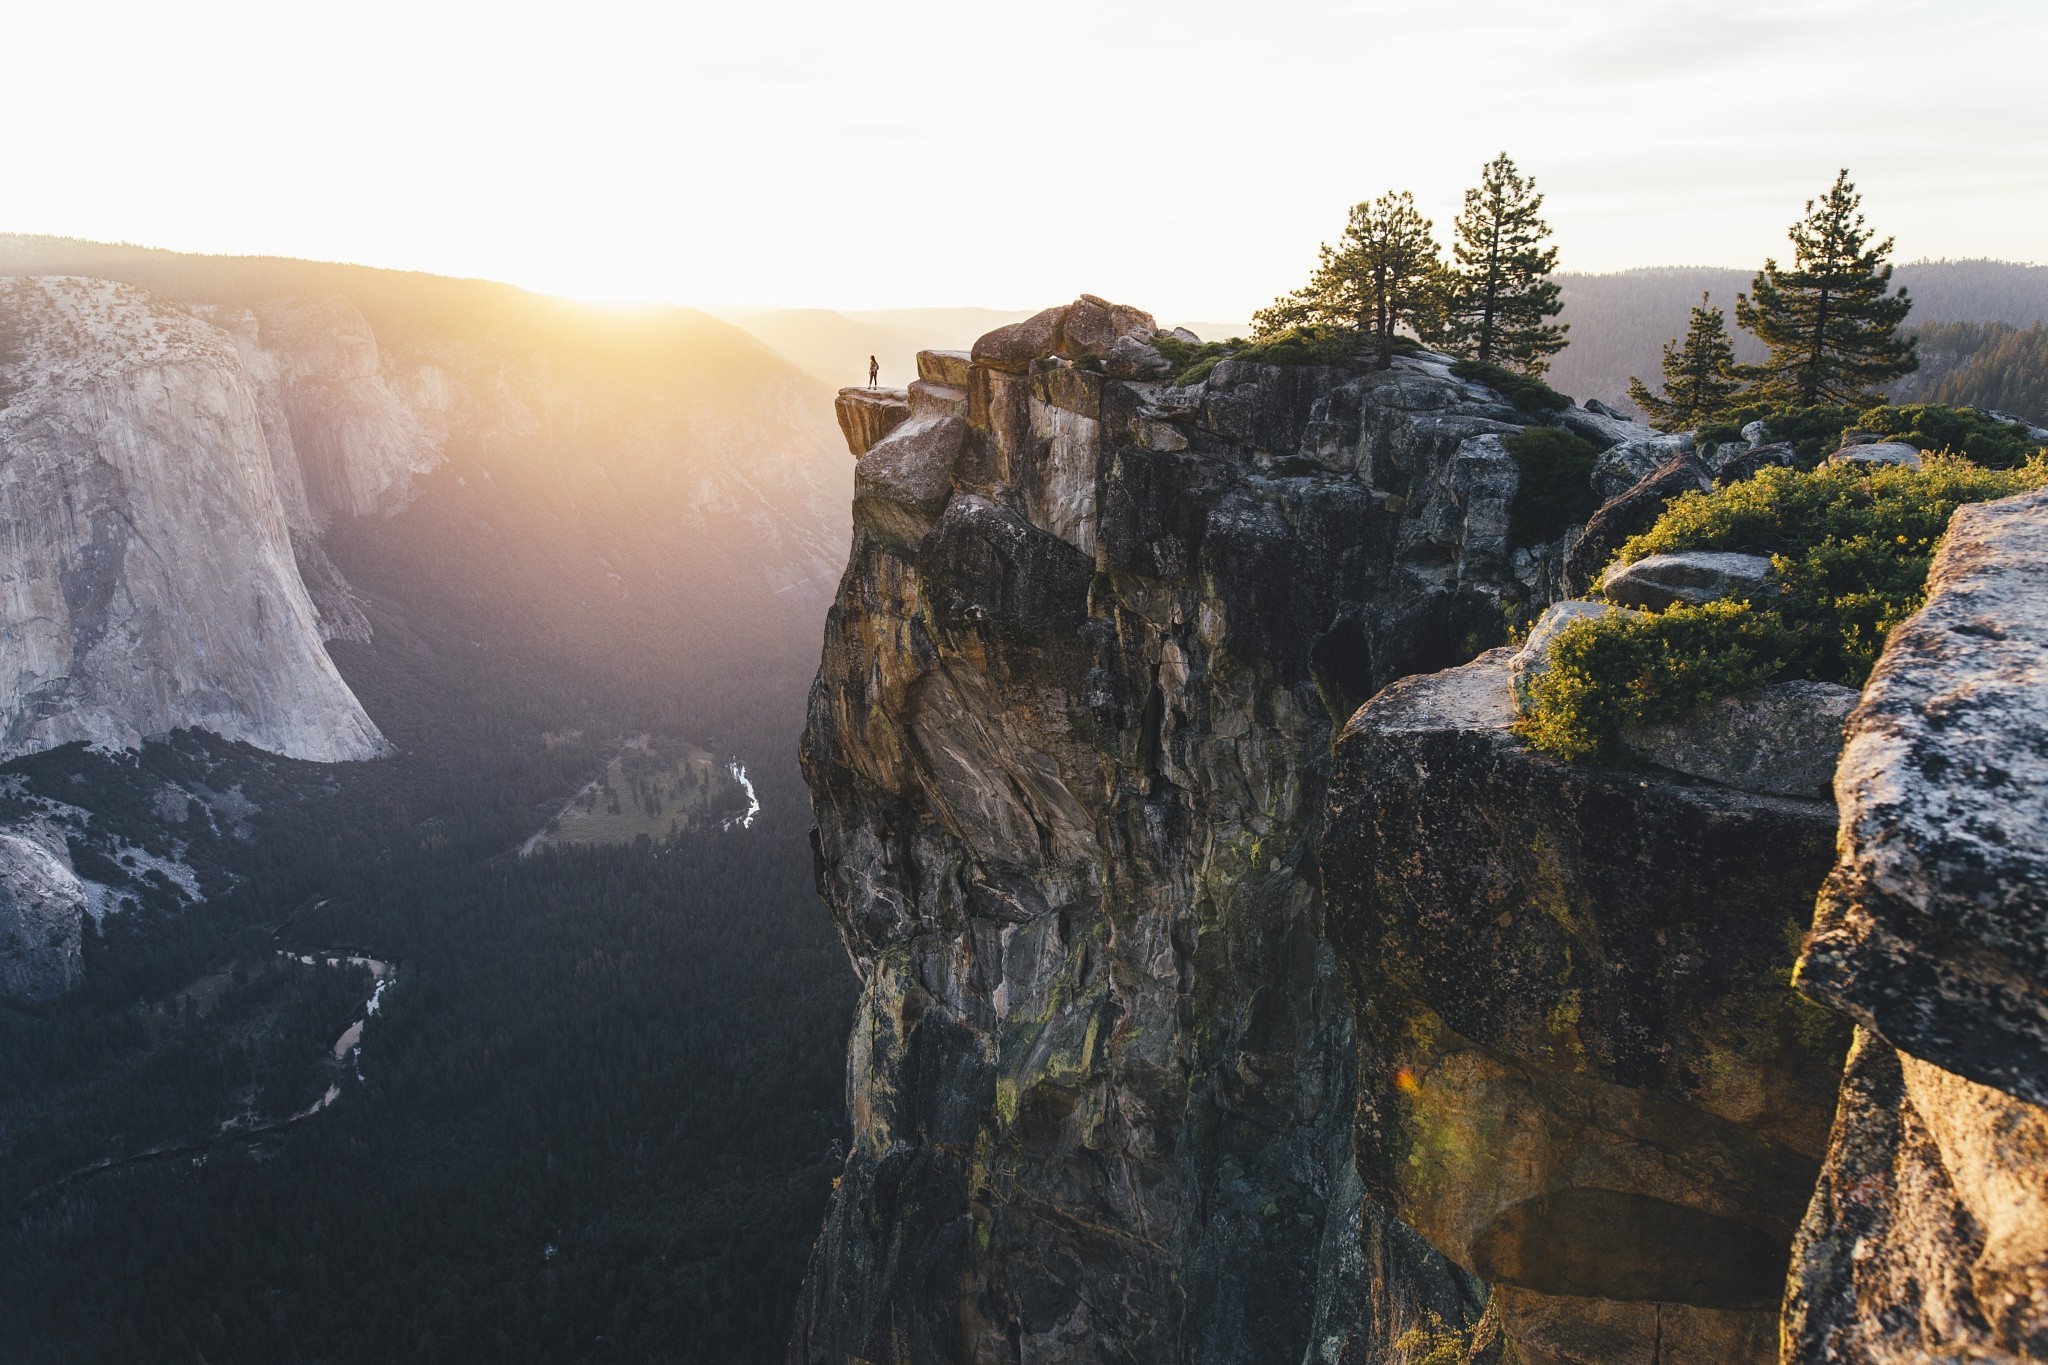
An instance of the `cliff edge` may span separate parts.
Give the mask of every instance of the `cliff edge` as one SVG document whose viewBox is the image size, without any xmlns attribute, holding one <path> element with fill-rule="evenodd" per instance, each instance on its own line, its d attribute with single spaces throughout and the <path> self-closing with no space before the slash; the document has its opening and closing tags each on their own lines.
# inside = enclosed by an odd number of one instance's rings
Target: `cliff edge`
<svg viewBox="0 0 2048 1365">
<path fill-rule="evenodd" d="M 1505 635 L 1505 606 L 1541 605 L 1565 548 L 1508 543 L 1519 469 L 1504 443 L 1532 419 L 1432 354 L 1403 356 L 1387 371 L 1222 361 L 1200 381 L 1178 386 L 1145 313 L 1086 296 L 980 339 L 970 355 L 926 353 L 907 392 L 847 390 L 839 412 L 857 461 L 854 547 L 831 614 L 802 753 L 815 811 L 820 887 L 864 987 L 848 1058 L 854 1145 L 813 1258 L 791 1349 L 792 1360 L 1274 1361 L 1374 1359 L 1481 1310 L 1477 1283 L 1365 1196 L 1351 1154 L 1356 1045 L 1339 971 L 1321 935 L 1314 861 L 1331 734 L 1358 704 L 1398 677 L 1459 662 Z"/>
</svg>

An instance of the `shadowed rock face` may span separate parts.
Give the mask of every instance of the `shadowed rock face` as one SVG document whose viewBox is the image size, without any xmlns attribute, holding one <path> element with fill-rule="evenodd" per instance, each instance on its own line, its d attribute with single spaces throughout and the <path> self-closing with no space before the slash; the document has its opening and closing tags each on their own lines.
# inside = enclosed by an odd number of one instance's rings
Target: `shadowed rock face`
<svg viewBox="0 0 2048 1365">
<path fill-rule="evenodd" d="M 1775 1315 L 1792 1237 L 1824 1149 L 1847 1030 L 1789 989 L 1790 967 L 1832 852 L 1832 806 L 1555 761 L 1514 738 L 1509 650 L 1500 649 L 1458 669 L 1392 685 L 1352 718 L 1340 738 L 1321 839 L 1327 930 L 1357 1014 L 1360 1086 L 1357 1148 L 1368 1199 L 1394 1211 L 1446 1256 L 1494 1287 L 1489 1322 L 1529 1361 L 1769 1361 L 1776 1355 Z"/>
<path fill-rule="evenodd" d="M 1351 1151 L 1356 1051 L 1338 974 L 1320 933 L 1312 864 L 1333 722 L 1400 675 L 1454 663 L 1499 637 L 1502 603 L 1539 603 L 1562 549 L 1511 556 L 1505 534 L 1517 474 L 1500 438 L 1518 429 L 1512 408 L 1426 356 L 1383 373 L 1222 363 L 1202 386 L 1161 385 L 1149 317 L 1086 297 L 923 366 L 904 423 L 861 455 L 853 553 L 830 618 L 802 752 L 816 816 L 820 887 L 864 985 L 848 1058 L 855 1143 L 811 1265 L 790 1354 L 798 1361 L 1334 1361 L 1420 1358 L 1417 1342 L 1478 1316 L 1472 1281 L 1365 1195 Z M 1733 1194 L 1699 1218 L 1746 1206 Z"/>
<path fill-rule="evenodd" d="M 34 1002 L 52 999 L 76 983 L 82 968 L 82 918 L 85 912 L 85 893 L 68 860 L 29 831 L 0 831 L 0 997 Z"/>
<path fill-rule="evenodd" d="M 1862 1363 L 1929 1357 L 2000 1360 L 2048 1357 L 2048 928 L 2048 492 L 1959 510 L 1930 575 L 1928 606 L 1892 633 L 1851 723 L 1835 789 L 1841 808 L 1840 850 L 1800 965 L 1800 986 L 1861 1024 L 1823 1177 L 1803 1228 L 1786 1305 L 1787 1360 Z"/>
</svg>

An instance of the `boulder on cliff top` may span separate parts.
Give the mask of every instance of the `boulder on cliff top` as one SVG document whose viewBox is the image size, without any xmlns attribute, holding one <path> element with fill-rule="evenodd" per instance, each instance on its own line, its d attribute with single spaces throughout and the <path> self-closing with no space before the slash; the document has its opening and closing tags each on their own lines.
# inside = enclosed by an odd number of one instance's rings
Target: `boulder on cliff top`
<svg viewBox="0 0 2048 1365">
<path fill-rule="evenodd" d="M 970 351 L 960 350 L 927 349 L 917 352 L 916 362 L 920 381 L 962 391 L 967 389 L 971 371 L 972 358 Z"/>
<path fill-rule="evenodd" d="M 1689 551 L 1647 556 L 1631 563 L 1614 565 L 1601 577 L 1600 592 L 1609 602 L 1658 611 L 1675 605 L 1698 605 L 1722 599 L 1746 600 L 1769 592 L 1770 558 L 1738 552 Z"/>
<path fill-rule="evenodd" d="M 1842 813 L 1842 859 L 1823 897 L 1801 968 L 1801 986 L 1911 1054 L 2036 1104 L 2048 1104 L 2048 489 L 1958 510 L 1928 578 L 1928 605 L 1892 632 L 1864 693 L 1835 782 Z"/>
<path fill-rule="evenodd" d="M 1588 591 L 1599 578 L 1600 573 L 1627 540 L 1650 530 L 1671 500 L 1689 491 L 1706 491 L 1712 488 L 1713 478 L 1705 466 L 1689 452 L 1679 452 L 1602 505 L 1590 519 L 1565 559 L 1563 585 L 1567 593 L 1580 594 Z"/>
</svg>

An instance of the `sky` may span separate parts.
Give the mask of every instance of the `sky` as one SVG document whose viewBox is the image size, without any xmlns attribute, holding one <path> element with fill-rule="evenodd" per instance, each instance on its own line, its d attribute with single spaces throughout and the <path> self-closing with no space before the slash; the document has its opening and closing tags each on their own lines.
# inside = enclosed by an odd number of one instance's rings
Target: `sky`
<svg viewBox="0 0 2048 1365">
<path fill-rule="evenodd" d="M 2048 261 L 2048 131 L 2034 73 L 2048 36 L 2043 0 L 1349 0 L 924 2 L 753 0 L 749 3 L 262 3 L 72 0 L 8 6 L 0 228 L 200 251 L 289 255 L 501 279 L 546 292 L 607 301 L 857 309 L 949 305 L 1032 308 L 1096 292 L 1174 319 L 1238 320 L 1302 279 L 1355 200 L 1412 188 L 1445 239 L 1465 186 L 1504 149 L 1543 189 L 1565 270 L 1604 271 L 1660 264 L 1759 265 L 1809 198 L 1846 165 L 1901 259 L 1979 257 Z"/>
</svg>

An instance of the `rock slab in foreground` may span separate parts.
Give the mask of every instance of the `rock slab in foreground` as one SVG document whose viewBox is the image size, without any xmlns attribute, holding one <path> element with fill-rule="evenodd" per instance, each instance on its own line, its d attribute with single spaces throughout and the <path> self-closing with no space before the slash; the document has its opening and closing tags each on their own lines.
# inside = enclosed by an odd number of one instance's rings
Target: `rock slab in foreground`
<svg viewBox="0 0 2048 1365">
<path fill-rule="evenodd" d="M 1516 741 L 1506 649 L 1455 670 L 1393 684 L 1350 720 L 1339 742 L 1321 842 L 1327 929 L 1357 1015 L 1361 1074 L 1357 1149 L 1367 1191 L 1449 1257 L 1493 1286 L 1491 1319 L 1527 1361 L 1765 1362 L 1776 1359 L 1776 1311 L 1792 1239 L 1823 1153 L 1847 1030 L 1790 990 L 1791 961 L 1830 861 L 1835 812 L 1829 804 L 1670 782 L 1551 759 Z"/>
<path fill-rule="evenodd" d="M 1785 1317 L 1786 1361 L 1865 1365 L 1930 1358 L 1997 1361 L 2048 1358 L 2048 877 L 2048 490 L 1959 510 L 1931 571 L 1927 607 L 1893 631 L 1855 713 L 1835 786 L 1841 809 L 1840 851 L 1800 966 L 1800 986 L 1862 1024 L 1820 1185 L 1802 1231 Z"/>
</svg>

